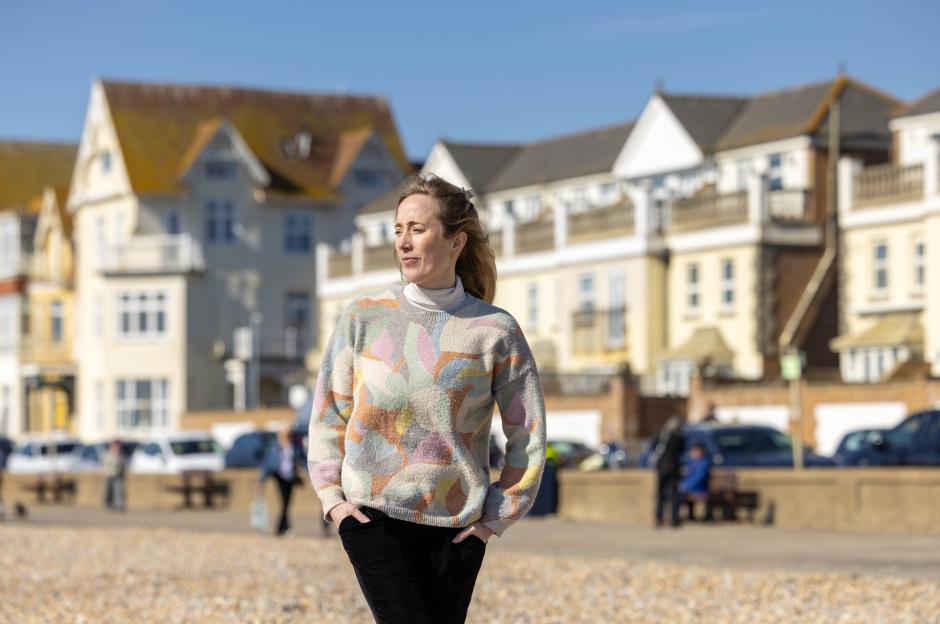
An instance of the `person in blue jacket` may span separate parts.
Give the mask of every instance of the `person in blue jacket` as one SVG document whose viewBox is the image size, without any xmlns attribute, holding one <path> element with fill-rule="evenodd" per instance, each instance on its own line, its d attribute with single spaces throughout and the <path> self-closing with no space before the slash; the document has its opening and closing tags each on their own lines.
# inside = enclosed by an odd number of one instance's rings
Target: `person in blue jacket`
<svg viewBox="0 0 940 624">
<path fill-rule="evenodd" d="M 262 496 L 265 482 L 270 478 L 274 478 L 277 483 L 282 505 L 276 533 L 280 536 L 285 534 L 290 529 L 289 516 L 289 506 L 294 486 L 302 483 L 300 475 L 304 468 L 302 454 L 296 451 L 288 429 L 284 428 L 278 432 L 278 442 L 269 446 L 265 455 L 261 468 L 257 490 L 258 495 Z"/>
<path fill-rule="evenodd" d="M 707 500 L 711 467 L 711 463 L 703 446 L 699 443 L 694 443 L 690 450 L 690 457 L 685 475 L 681 480 L 678 488 L 679 496 L 689 501 L 689 520 L 694 520 L 694 514 L 693 501 L 698 500 Z M 706 520 L 710 514 L 710 510 L 707 510 Z"/>
</svg>

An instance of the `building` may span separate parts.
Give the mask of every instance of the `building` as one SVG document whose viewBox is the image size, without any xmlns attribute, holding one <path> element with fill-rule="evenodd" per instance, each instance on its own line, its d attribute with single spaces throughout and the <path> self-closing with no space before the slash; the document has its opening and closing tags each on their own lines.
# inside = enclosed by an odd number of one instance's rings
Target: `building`
<svg viewBox="0 0 940 624">
<path fill-rule="evenodd" d="M 75 339 L 81 436 L 90 439 L 176 428 L 182 412 L 283 403 L 286 397 L 285 379 L 303 365 L 303 356 L 316 340 L 316 243 L 349 237 L 357 208 L 397 184 L 409 167 L 389 106 L 383 98 L 265 91 L 239 88 L 101 81 L 93 83 L 68 202 L 78 251 L 76 282 L 79 325 Z"/>
<path fill-rule="evenodd" d="M 72 320 L 71 247 L 68 236 L 48 236 L 50 224 L 61 217 L 76 155 L 76 145 L 26 142 L 0 142 L 0 435 L 14 436 L 73 430 L 74 369 L 71 359 L 70 341 Z"/>
</svg>

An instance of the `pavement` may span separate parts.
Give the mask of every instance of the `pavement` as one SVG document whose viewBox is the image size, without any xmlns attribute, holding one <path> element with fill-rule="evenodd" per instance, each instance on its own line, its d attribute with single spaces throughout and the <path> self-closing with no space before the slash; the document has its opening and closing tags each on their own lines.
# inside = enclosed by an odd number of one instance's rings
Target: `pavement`
<svg viewBox="0 0 940 624">
<path fill-rule="evenodd" d="M 880 534 L 777 529 L 770 527 L 734 524 L 687 524 L 677 529 L 618 524 L 576 523 L 552 517 L 524 519 L 509 529 L 502 538 L 491 538 L 489 550 L 497 552 L 517 552 L 558 557 L 658 561 L 723 568 L 815 571 L 899 577 L 940 581 L 940 535 Z M 252 533 L 247 513 L 224 510 L 167 511 L 134 510 L 114 513 L 103 509 L 48 505 L 31 505 L 26 519 L 12 519 L 8 508 L 6 521 L 0 525 L 45 526 L 154 528 L 159 527 L 196 531 Z M 296 536 L 336 539 L 332 524 L 325 533 L 318 516 L 295 515 L 292 519 Z"/>
</svg>

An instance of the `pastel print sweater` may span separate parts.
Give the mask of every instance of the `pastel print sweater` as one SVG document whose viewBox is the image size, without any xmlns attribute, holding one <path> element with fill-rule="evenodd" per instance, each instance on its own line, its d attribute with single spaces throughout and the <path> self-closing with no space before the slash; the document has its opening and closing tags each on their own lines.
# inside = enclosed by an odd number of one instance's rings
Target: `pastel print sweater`
<svg viewBox="0 0 940 624">
<path fill-rule="evenodd" d="M 344 500 L 381 510 L 390 517 L 433 526 L 464 527 L 480 519 L 498 535 L 532 507 L 545 462 L 545 430 L 544 399 L 534 359 L 519 326 L 510 314 L 469 294 L 463 304 L 448 311 L 425 310 L 410 303 L 399 287 L 357 299 L 344 310 L 324 353 L 316 387 L 310 423 L 308 465 L 312 482 L 326 513 Z M 505 466 L 497 483 L 490 484 L 488 460 L 490 431 L 494 405 L 498 406 L 507 441 Z"/>
</svg>

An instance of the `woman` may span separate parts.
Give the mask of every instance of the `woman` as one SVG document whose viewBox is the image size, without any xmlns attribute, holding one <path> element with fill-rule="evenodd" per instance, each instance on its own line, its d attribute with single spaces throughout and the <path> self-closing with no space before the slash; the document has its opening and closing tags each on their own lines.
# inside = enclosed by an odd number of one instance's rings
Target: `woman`
<svg viewBox="0 0 940 624">
<path fill-rule="evenodd" d="M 468 193 L 442 179 L 414 174 L 405 181 L 395 218 L 396 256 L 405 285 L 359 298 L 345 309 L 324 352 L 310 423 L 308 468 L 326 517 L 335 522 L 361 588 L 377 623 L 464 622 L 488 538 L 501 533 L 530 509 L 537 492 L 545 459 L 544 399 L 534 359 L 519 326 L 510 314 L 490 304 L 495 293 L 496 262 Z M 507 442 L 505 464 L 498 482 L 490 485 L 488 458 L 493 405 L 498 405 Z"/>
<path fill-rule="evenodd" d="M 289 428 L 284 427 L 277 431 L 277 443 L 270 445 L 266 452 L 262 465 L 256 490 L 256 497 L 263 498 L 265 482 L 270 478 L 274 478 L 277 482 L 281 503 L 281 508 L 276 535 L 281 536 L 285 535 L 290 529 L 289 514 L 290 503 L 294 486 L 302 483 L 298 473 L 297 454 Z"/>
</svg>

